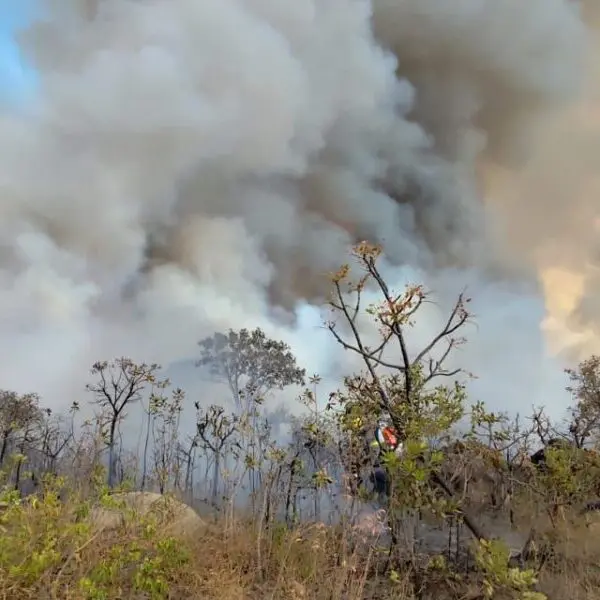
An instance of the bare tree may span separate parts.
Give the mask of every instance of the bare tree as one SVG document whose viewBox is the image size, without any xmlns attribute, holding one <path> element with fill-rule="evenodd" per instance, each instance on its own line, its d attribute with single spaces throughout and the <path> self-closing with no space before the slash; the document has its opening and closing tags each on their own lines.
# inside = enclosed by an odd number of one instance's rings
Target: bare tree
<svg viewBox="0 0 600 600">
<path fill-rule="evenodd" d="M 179 387 L 169 396 L 162 394 L 154 394 L 151 400 L 151 409 L 154 416 L 154 438 L 155 442 L 154 453 L 154 469 L 158 479 L 160 492 L 161 494 L 165 493 L 170 474 L 174 475 L 176 485 L 179 473 L 178 457 L 177 453 L 180 419 L 185 394 Z"/>
<path fill-rule="evenodd" d="M 50 409 L 47 409 L 41 436 L 41 450 L 44 460 L 43 470 L 55 474 L 56 472 L 58 459 L 66 448 L 73 438 L 73 424 L 68 422 L 60 415 L 54 415 Z"/>
<path fill-rule="evenodd" d="M 317 394 L 317 387 L 321 381 L 321 377 L 315 374 L 309 378 L 309 383 L 312 388 L 306 388 L 299 400 L 311 411 L 299 424 L 299 428 L 294 432 L 296 436 L 303 440 L 301 444 L 310 457 L 311 469 L 309 488 L 313 491 L 314 514 L 316 519 L 321 521 L 321 490 L 329 483 L 333 483 L 327 472 L 328 461 L 326 457 L 328 449 L 333 446 L 331 435 L 324 415 L 321 414 Z"/>
<path fill-rule="evenodd" d="M 198 433 L 187 437 L 187 441 L 184 445 L 181 441 L 178 445 L 178 452 L 185 466 L 184 491 L 187 494 L 192 494 L 193 491 L 196 454 L 198 447 Z"/>
<path fill-rule="evenodd" d="M 164 395 L 164 391 L 170 384 L 169 379 L 157 379 L 152 384 L 147 406 L 143 408 L 146 415 L 146 425 L 144 445 L 142 456 L 142 470 L 141 489 L 145 491 L 148 475 L 148 455 L 150 447 L 150 439 L 154 432 L 154 422 L 160 409 L 166 401 Z"/>
<path fill-rule="evenodd" d="M 137 364 L 129 358 L 122 357 L 110 362 L 106 361 L 97 362 L 92 366 L 91 373 L 98 378 L 95 383 L 86 385 L 86 389 L 93 394 L 96 403 L 106 412 L 108 421 L 108 429 L 106 443 L 109 452 L 108 469 L 108 487 L 113 487 L 116 480 L 117 455 L 116 450 L 117 430 L 119 425 L 126 416 L 125 410 L 127 406 L 139 400 L 147 385 L 158 383 L 156 374 L 161 367 L 157 364 Z"/>
<path fill-rule="evenodd" d="M 195 403 L 195 407 L 197 412 L 197 434 L 204 444 L 213 454 L 214 459 L 213 470 L 212 491 L 211 492 L 213 504 L 217 504 L 221 463 L 226 446 L 238 429 L 239 419 L 238 415 L 226 415 L 224 410 L 221 406 L 211 405 L 205 410 L 200 407 L 199 403 Z"/>
</svg>

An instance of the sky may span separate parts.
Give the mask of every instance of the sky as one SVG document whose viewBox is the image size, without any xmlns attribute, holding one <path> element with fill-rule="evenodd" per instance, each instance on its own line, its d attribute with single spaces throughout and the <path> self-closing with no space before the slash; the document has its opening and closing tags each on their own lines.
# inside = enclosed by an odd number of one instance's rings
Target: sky
<svg viewBox="0 0 600 600">
<path fill-rule="evenodd" d="M 34 85 L 35 77 L 33 70 L 27 67 L 21 55 L 15 36 L 18 31 L 25 26 L 34 14 L 36 4 L 34 0 L 0 0 L 0 102 L 15 104 L 25 99 L 32 90 Z"/>
</svg>

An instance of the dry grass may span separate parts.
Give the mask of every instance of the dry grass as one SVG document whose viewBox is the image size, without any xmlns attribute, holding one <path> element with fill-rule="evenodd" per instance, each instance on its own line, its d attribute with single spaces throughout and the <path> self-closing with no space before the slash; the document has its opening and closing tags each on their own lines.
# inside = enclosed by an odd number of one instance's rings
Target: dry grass
<svg viewBox="0 0 600 600">
<path fill-rule="evenodd" d="M 600 522 L 597 516 L 593 516 L 588 519 L 583 518 L 561 523 L 554 529 L 547 528 L 544 536 L 551 551 L 540 574 L 540 587 L 550 598 L 576 600 L 598 600 L 600 595 Z"/>
<path fill-rule="evenodd" d="M 328 527 L 322 524 L 307 524 L 291 530 L 280 524 L 260 528 L 250 521 L 239 520 L 229 522 L 200 518 L 191 508 L 157 494 L 129 493 L 105 497 L 100 506 L 76 498 L 60 503 L 51 495 L 28 504 L 8 503 L 1 516 L 0 559 L 0 600 L 140 600 L 147 598 L 154 600 L 270 600 L 478 600 L 483 598 L 480 578 L 472 574 L 437 568 L 398 566 L 392 576 L 377 571 L 386 563 L 387 552 L 378 548 L 377 539 L 353 526 Z M 543 562 L 538 589 L 552 600 L 600 600 L 600 518 L 587 522 L 582 518 L 551 527 L 548 521 L 538 517 L 538 553 L 551 546 L 552 552 Z M 497 595 L 493 598 L 523 598 L 517 595 Z"/>
</svg>

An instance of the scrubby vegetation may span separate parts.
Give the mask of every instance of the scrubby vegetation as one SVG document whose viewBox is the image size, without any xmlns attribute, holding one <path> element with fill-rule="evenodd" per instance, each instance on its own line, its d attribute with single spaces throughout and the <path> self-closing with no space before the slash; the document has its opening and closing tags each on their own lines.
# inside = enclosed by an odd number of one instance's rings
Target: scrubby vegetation
<svg viewBox="0 0 600 600">
<path fill-rule="evenodd" d="M 347 265 L 332 277 L 331 319 L 326 326 L 341 346 L 361 359 L 363 370 L 347 376 L 340 389 L 321 403 L 318 376 L 308 378 L 285 343 L 269 339 L 261 330 L 220 333 L 200 342 L 199 368 L 227 385 L 233 410 L 192 399 L 196 425 L 191 429 L 180 423 L 189 399 L 162 376 L 159 365 L 137 364 L 125 358 L 94 364 L 88 390 L 95 417 L 80 422 L 81 405 L 74 403 L 70 415 L 54 415 L 35 394 L 0 393 L 0 466 L 4 483 L 0 507 L 0 597 L 8 599 L 114 600 L 121 599 L 324 599 L 450 599 L 591 600 L 600 597 L 600 545 L 594 521 L 600 490 L 600 459 L 595 450 L 600 430 L 600 357 L 593 357 L 566 373 L 574 404 L 565 423 L 551 423 L 541 408 L 526 419 L 489 412 L 483 403 L 469 403 L 464 384 L 466 373 L 450 365 L 470 318 L 469 299 L 460 295 L 439 332 L 422 348 L 412 347 L 410 329 L 429 297 L 421 286 L 411 286 L 399 292 L 388 287 L 378 266 L 380 249 L 365 243 L 353 249 L 358 279 Z M 293 384 L 306 387 L 299 399 L 307 409 L 297 419 L 265 410 L 264 399 Z M 142 408 L 143 420 L 139 445 L 128 443 L 122 433 L 129 411 Z M 375 447 L 374 430 L 384 420 L 401 440 L 400 451 Z M 378 293 L 378 301 L 363 306 L 365 293 Z M 290 426 L 289 436 L 276 429 L 281 423 Z"/>
</svg>

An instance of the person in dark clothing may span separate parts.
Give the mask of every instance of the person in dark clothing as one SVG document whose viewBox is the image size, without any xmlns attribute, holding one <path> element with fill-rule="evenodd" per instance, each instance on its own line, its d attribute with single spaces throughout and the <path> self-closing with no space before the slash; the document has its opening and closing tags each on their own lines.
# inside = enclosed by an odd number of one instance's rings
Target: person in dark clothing
<svg viewBox="0 0 600 600">
<path fill-rule="evenodd" d="M 373 487 L 373 491 L 380 496 L 390 496 L 390 479 L 387 471 L 381 460 L 384 453 L 391 451 L 398 453 L 402 453 L 402 444 L 398 438 L 394 429 L 381 422 L 375 431 L 375 441 L 372 445 L 378 448 L 378 456 L 369 478 Z"/>
<path fill-rule="evenodd" d="M 542 471 L 545 471 L 547 467 L 546 464 L 546 453 L 548 449 L 558 449 L 562 448 L 564 449 L 569 448 L 570 444 L 566 441 L 558 438 L 551 438 L 545 446 L 538 450 L 530 456 L 531 462 Z"/>
<path fill-rule="evenodd" d="M 389 479 L 386 470 L 378 463 L 376 463 L 371 474 L 370 479 L 371 483 L 373 484 L 374 492 L 380 495 L 385 496 L 389 495 L 390 490 L 389 487 Z"/>
</svg>

